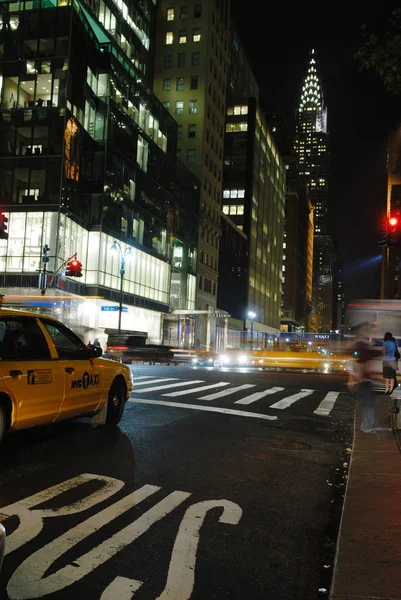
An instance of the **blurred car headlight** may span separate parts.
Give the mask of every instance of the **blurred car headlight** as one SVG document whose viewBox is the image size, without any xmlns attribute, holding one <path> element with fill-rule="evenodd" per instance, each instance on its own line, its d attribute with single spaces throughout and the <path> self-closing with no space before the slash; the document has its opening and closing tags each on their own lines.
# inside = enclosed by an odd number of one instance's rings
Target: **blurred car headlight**
<svg viewBox="0 0 401 600">
<path fill-rule="evenodd" d="M 246 364 L 247 362 L 247 356 L 245 355 L 240 355 L 238 358 L 238 363 L 241 364 Z"/>
<path fill-rule="evenodd" d="M 220 359 L 222 364 L 226 365 L 230 363 L 231 361 L 230 362 L 230 357 L 229 357 L 225 355 L 222 355 Z"/>
<path fill-rule="evenodd" d="M 193 364 L 197 364 L 199 361 L 199 359 L 197 358 L 193 358 L 192 361 Z"/>
<path fill-rule="evenodd" d="M 208 363 L 211 364 L 214 362 L 213 359 L 209 358 L 211 359 L 208 359 Z"/>
</svg>

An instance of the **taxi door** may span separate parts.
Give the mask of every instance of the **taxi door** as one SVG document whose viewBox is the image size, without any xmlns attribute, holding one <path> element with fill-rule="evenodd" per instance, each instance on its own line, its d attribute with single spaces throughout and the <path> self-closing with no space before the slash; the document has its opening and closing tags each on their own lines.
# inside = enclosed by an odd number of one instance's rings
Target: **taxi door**
<svg viewBox="0 0 401 600">
<path fill-rule="evenodd" d="M 35 317 L 2 315 L 0 310 L 0 385 L 13 399 L 12 429 L 19 429 L 44 424 L 54 421 L 59 412 L 64 395 L 64 375 L 59 368 L 51 359 L 51 351 L 44 335 Z"/>
<path fill-rule="evenodd" d="M 54 361 L 63 372 L 64 390 L 64 396 L 57 420 L 85 415 L 94 411 L 99 406 L 103 390 L 103 373 L 96 360 L 89 358 L 88 350 L 78 336 L 60 322 L 40 317 L 40 322 L 59 356 Z"/>
</svg>

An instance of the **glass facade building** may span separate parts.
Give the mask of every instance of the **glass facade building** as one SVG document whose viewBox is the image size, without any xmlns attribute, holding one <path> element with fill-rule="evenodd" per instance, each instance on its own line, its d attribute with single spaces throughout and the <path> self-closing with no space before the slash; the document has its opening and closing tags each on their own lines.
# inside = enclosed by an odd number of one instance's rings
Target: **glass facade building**
<svg viewBox="0 0 401 600">
<path fill-rule="evenodd" d="M 32 297 L 38 285 L 38 272 L 42 267 L 42 248 L 46 243 L 50 247 L 48 272 L 56 272 L 67 258 L 77 253 L 84 267 L 82 280 L 60 279 L 55 295 L 97 296 L 114 305 L 119 295 L 119 256 L 109 252 L 114 239 L 132 250 L 132 261 L 127 261 L 123 293 L 127 310 L 123 317 L 123 328 L 139 330 L 136 314 L 148 328 L 152 341 L 161 341 L 161 315 L 174 307 L 190 308 L 195 306 L 199 188 L 197 180 L 176 158 L 177 123 L 151 92 L 152 58 L 149 52 L 156 7 L 152 0 L 124 1 L 33 0 L 26 2 L 0 2 L 0 208 L 8 217 L 9 240 L 0 240 L 1 286 L 16 296 L 22 290 Z M 101 327 L 105 317 L 100 310 L 95 326 Z"/>
</svg>

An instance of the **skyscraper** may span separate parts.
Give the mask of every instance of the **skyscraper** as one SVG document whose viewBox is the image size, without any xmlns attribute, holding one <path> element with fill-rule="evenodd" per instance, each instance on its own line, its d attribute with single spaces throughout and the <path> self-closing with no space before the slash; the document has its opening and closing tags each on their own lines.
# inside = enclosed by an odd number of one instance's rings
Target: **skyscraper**
<svg viewBox="0 0 401 600">
<path fill-rule="evenodd" d="M 327 110 L 324 104 L 322 86 L 319 75 L 316 53 L 312 48 L 310 55 L 307 73 L 304 80 L 297 114 L 295 144 L 295 150 L 299 158 L 300 172 L 304 177 L 310 189 L 311 202 L 315 209 L 313 299 L 313 316 L 314 328 L 320 331 L 329 331 L 332 327 L 333 271 L 333 243 L 329 223 L 328 186 L 329 164 L 329 135 L 327 131 Z"/>
</svg>

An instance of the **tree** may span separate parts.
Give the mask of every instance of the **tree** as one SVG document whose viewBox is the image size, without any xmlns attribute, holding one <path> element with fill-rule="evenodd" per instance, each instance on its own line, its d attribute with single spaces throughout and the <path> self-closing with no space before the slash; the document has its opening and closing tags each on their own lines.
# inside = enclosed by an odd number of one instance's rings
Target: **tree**
<svg viewBox="0 0 401 600">
<path fill-rule="evenodd" d="M 387 25 L 387 30 L 383 33 L 378 35 L 369 31 L 367 26 L 363 24 L 362 29 L 365 40 L 361 47 L 354 53 L 354 58 L 360 62 L 360 70 L 372 70 L 376 73 L 383 83 L 386 90 L 394 94 L 401 94 L 401 7 L 393 10 Z"/>
</svg>

